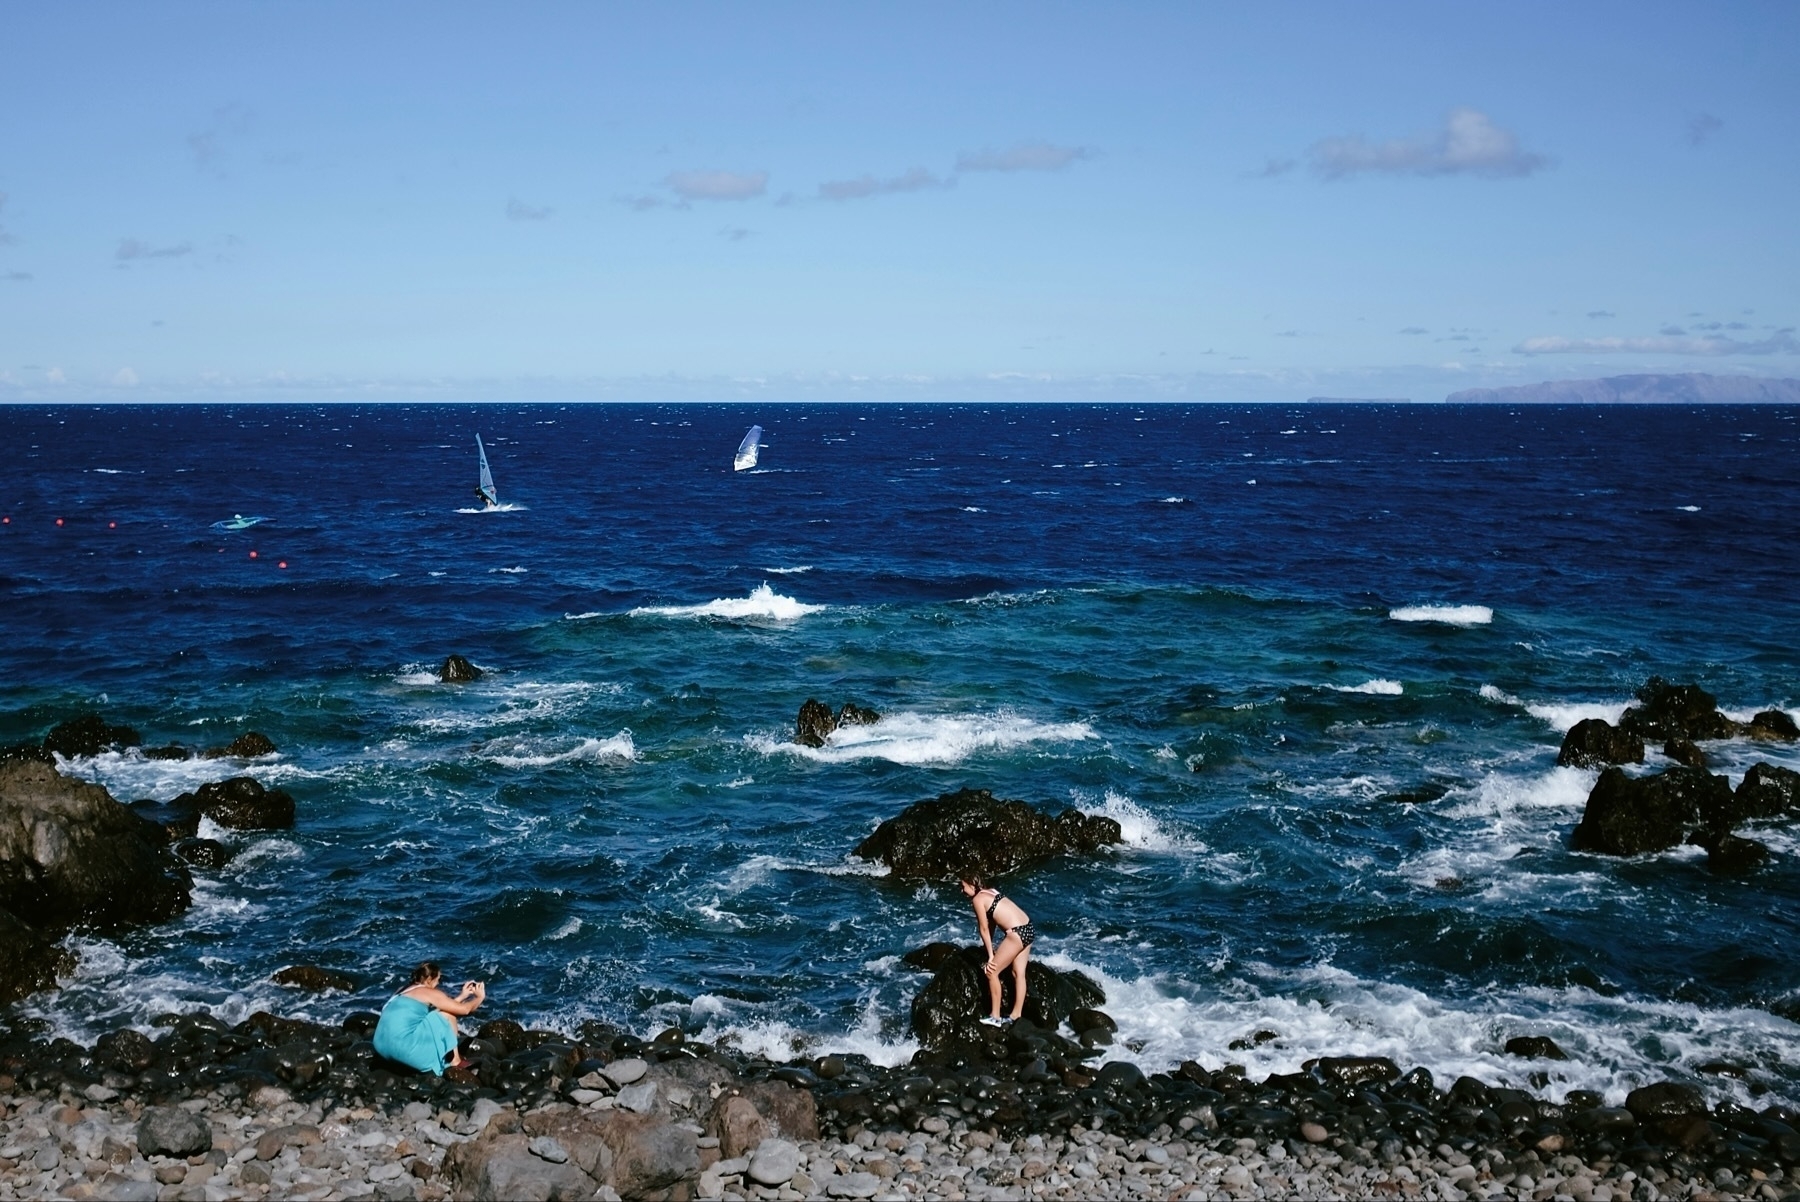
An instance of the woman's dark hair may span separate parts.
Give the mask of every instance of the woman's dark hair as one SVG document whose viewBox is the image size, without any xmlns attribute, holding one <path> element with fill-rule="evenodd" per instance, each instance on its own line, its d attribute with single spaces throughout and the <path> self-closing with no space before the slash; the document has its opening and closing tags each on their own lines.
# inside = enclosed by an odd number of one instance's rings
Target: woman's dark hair
<svg viewBox="0 0 1800 1202">
<path fill-rule="evenodd" d="M 959 882 L 973 885 L 978 893 L 986 887 L 981 876 L 970 869 L 959 874 Z"/>
<path fill-rule="evenodd" d="M 439 963 L 434 961 L 424 961 L 417 964 L 412 971 L 410 986 L 424 984 L 441 977 L 441 967 Z"/>
</svg>

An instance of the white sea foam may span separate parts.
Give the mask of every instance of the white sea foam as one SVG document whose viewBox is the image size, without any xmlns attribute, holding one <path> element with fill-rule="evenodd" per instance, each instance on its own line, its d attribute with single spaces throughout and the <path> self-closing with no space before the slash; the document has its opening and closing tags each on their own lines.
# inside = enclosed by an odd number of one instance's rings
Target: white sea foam
<svg viewBox="0 0 1800 1202">
<path fill-rule="evenodd" d="M 510 502 L 504 502 L 495 506 L 473 507 L 474 506 L 459 508 L 454 511 L 460 514 L 494 514 L 520 512 L 525 511 L 528 507 L 521 504 Z"/>
<path fill-rule="evenodd" d="M 757 1013 L 759 1005 L 707 994 L 696 997 L 688 1008 L 689 1016 L 704 1023 L 696 1038 L 782 1062 L 800 1055 L 835 1053 L 866 1056 L 872 1062 L 889 1067 L 907 1063 L 919 1048 L 916 1042 L 903 1036 L 894 1039 L 886 1034 L 887 1029 L 902 1027 L 898 1015 L 887 1013 L 873 996 L 865 998 L 856 1026 L 840 1033 L 804 1031 L 785 1019 Z"/>
<path fill-rule="evenodd" d="M 578 917 L 570 917 L 555 930 L 544 937 L 549 941 L 560 941 L 576 934 L 583 928 L 583 921 Z"/>
<path fill-rule="evenodd" d="M 408 665 L 407 669 L 394 677 L 394 683 L 408 687 L 427 687 L 440 683 L 440 677 L 437 671 L 431 670 L 415 665 Z"/>
<path fill-rule="evenodd" d="M 490 573 L 519 574 L 523 574 L 529 572 L 528 568 L 521 566 L 513 566 L 490 569 Z"/>
<path fill-rule="evenodd" d="M 1124 844 L 1129 847 L 1156 852 L 1205 850 L 1205 845 L 1188 835 L 1173 831 L 1129 797 L 1108 788 L 1097 805 L 1078 800 L 1077 804 L 1082 811 L 1091 815 L 1110 818 L 1119 823 Z"/>
<path fill-rule="evenodd" d="M 1561 1101 L 1573 1089 L 1596 1089 L 1616 1106 L 1633 1087 L 1674 1076 L 1688 1077 L 1705 1092 L 1750 1101 L 1744 1083 L 1692 1075 L 1697 1065 L 1716 1059 L 1756 1063 L 1793 1063 L 1800 1054 L 1800 1026 L 1758 1009 L 1705 1009 L 1691 1004 L 1596 994 L 1582 989 L 1493 989 L 1463 1001 L 1444 1002 L 1402 985 L 1366 980 L 1325 963 L 1292 970 L 1251 963 L 1216 992 L 1159 976 L 1121 979 L 1052 951 L 1041 958 L 1051 967 L 1080 969 L 1100 982 L 1107 993 L 1106 1011 L 1120 1023 L 1110 1056 L 1134 1061 L 1147 1071 L 1162 1071 L 1188 1057 L 1207 1065 L 1244 1064 L 1251 1079 L 1299 1071 L 1308 1059 L 1324 1056 L 1385 1056 L 1404 1066 L 1421 1065 L 1445 1082 L 1465 1074 L 1493 1084 L 1530 1088 L 1530 1073 L 1548 1071 L 1548 1096 Z M 1504 1041 L 1520 1034 L 1549 1035 L 1571 1055 L 1568 1061 L 1548 1063 L 1506 1055 Z M 1246 1047 L 1229 1046 L 1259 1030 L 1275 1031 L 1275 1040 Z"/>
<path fill-rule="evenodd" d="M 1389 611 L 1389 619 L 1404 622 L 1433 622 L 1465 627 L 1490 624 L 1493 617 L 1493 611 L 1489 606 L 1471 605 L 1430 604 L 1398 607 Z"/>
<path fill-rule="evenodd" d="M 1338 692 L 1387 696 L 1398 696 L 1404 693 L 1403 685 L 1399 682 L 1383 678 L 1376 678 L 1355 686 L 1330 686 Z"/>
<path fill-rule="evenodd" d="M 1557 730 L 1565 733 L 1580 721 L 1598 717 L 1616 725 L 1631 702 L 1552 702 L 1547 703 L 1527 703 L 1525 707 L 1528 713 L 1544 721 Z"/>
<path fill-rule="evenodd" d="M 803 574 L 814 570 L 813 565 L 800 565 L 789 567 L 773 567 L 764 569 L 767 573 L 778 575 L 794 575 Z"/>
<path fill-rule="evenodd" d="M 1690 504 L 1676 507 L 1680 511 L 1690 513 L 1696 513 L 1702 511 L 1700 506 Z"/>
<path fill-rule="evenodd" d="M 1484 699 L 1501 704 L 1517 707 L 1522 707 L 1526 704 L 1517 697 L 1507 693 L 1492 684 L 1483 684 L 1479 691 L 1479 695 Z"/>
<path fill-rule="evenodd" d="M 91 757 L 55 758 L 61 774 L 103 786 L 117 799 L 126 802 L 143 798 L 166 801 L 182 793 L 197 790 L 201 785 L 249 774 L 268 788 L 295 779 L 319 779 L 329 775 L 282 761 L 275 755 L 248 760 L 234 757 L 157 760 L 146 758 L 140 749 L 108 750 Z"/>
<path fill-rule="evenodd" d="M 739 620 L 756 619 L 792 621 L 827 608 L 823 605 L 803 603 L 791 597 L 775 593 L 767 583 L 758 585 L 747 598 L 723 598 L 697 605 L 637 607 L 630 612 L 632 616 L 689 617 L 714 617 Z"/>
<path fill-rule="evenodd" d="M 565 740 L 517 739 L 494 740 L 481 749 L 479 757 L 509 768 L 539 767 L 581 760 L 600 762 L 634 761 L 637 755 L 630 730 L 622 730 L 617 735 L 604 739 L 589 737 L 580 739 L 575 746 L 550 750 Z"/>
<path fill-rule="evenodd" d="M 1174 495 L 1170 495 L 1161 499 L 1161 503 L 1174 504 L 1184 504 L 1188 502 L 1185 497 Z"/>
<path fill-rule="evenodd" d="M 992 714 L 939 715 L 892 712 L 874 724 L 841 726 L 827 737 L 825 747 L 813 748 L 760 735 L 746 736 L 746 745 L 764 754 L 785 753 L 830 764 L 873 758 L 908 765 L 958 763 L 981 751 L 1006 751 L 1033 743 L 1082 741 L 1097 737 L 1092 727 L 1085 722 L 1043 723 L 1003 711 Z"/>
</svg>

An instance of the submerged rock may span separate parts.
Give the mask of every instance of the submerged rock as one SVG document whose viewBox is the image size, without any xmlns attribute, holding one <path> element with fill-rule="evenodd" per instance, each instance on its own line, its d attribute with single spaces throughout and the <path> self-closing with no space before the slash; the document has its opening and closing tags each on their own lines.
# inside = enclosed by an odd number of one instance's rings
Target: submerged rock
<svg viewBox="0 0 1800 1202">
<path fill-rule="evenodd" d="M 1070 853 L 1091 853 L 1105 846 L 1122 842 L 1122 830 L 1114 819 L 1088 815 L 1071 807 L 1054 816 L 1022 801 L 996 799 L 988 790 L 966 789 L 909 805 L 899 816 L 885 821 L 853 851 L 857 857 L 886 864 L 896 879 L 955 879 L 960 873 L 973 872 L 988 880 Z"/>
<path fill-rule="evenodd" d="M 1565 736 L 1556 761 L 1557 765 L 1584 767 L 1608 764 L 1641 763 L 1644 758 L 1644 741 L 1642 737 L 1616 727 L 1603 719 L 1589 718 L 1576 723 Z"/>
<path fill-rule="evenodd" d="M 73 971 L 76 959 L 56 941 L 46 936 L 5 909 L 0 909 L 0 1005 L 55 986 L 58 977 Z"/>
<path fill-rule="evenodd" d="M 300 964 L 290 966 L 277 971 L 270 978 L 273 982 L 313 992 L 337 991 L 354 992 L 357 987 L 353 979 L 343 974 L 314 965 Z"/>
<path fill-rule="evenodd" d="M 291 829 L 295 824 L 295 800 L 284 790 L 270 790 L 252 777 L 235 777 L 224 781 L 205 784 L 193 793 L 180 795 L 169 804 L 172 809 L 186 804 L 225 828 L 240 830 Z"/>
</svg>

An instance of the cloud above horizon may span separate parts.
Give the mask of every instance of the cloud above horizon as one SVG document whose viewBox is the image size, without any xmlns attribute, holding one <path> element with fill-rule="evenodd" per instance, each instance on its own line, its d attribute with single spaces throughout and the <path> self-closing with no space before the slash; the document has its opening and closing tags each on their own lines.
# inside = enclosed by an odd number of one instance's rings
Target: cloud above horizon
<svg viewBox="0 0 1800 1202">
<path fill-rule="evenodd" d="M 740 201 L 763 195 L 768 181 L 768 171 L 739 172 L 724 170 L 690 170 L 671 172 L 663 182 L 684 201 Z"/>
<path fill-rule="evenodd" d="M 1493 179 L 1525 177 L 1552 164 L 1548 156 L 1524 150 L 1515 134 L 1493 123 L 1488 116 L 1473 108 L 1459 107 L 1450 111 L 1442 129 L 1413 137 L 1371 142 L 1359 134 L 1328 138 L 1315 142 L 1308 152 L 1313 172 L 1330 181 L 1367 173 L 1434 176 L 1464 174 Z"/>
<path fill-rule="evenodd" d="M 192 243 L 186 241 L 173 245 L 159 248 L 132 237 L 121 238 L 113 258 L 120 263 L 144 259 L 169 258 L 185 257 L 193 253 Z"/>
<path fill-rule="evenodd" d="M 1775 354 L 1779 353 L 1800 354 L 1800 340 L 1796 340 L 1792 326 L 1775 331 L 1769 338 L 1753 341 L 1744 341 L 1722 336 L 1697 337 L 1665 333 L 1651 337 L 1570 338 L 1558 336 L 1528 338 L 1513 348 L 1516 353 L 1532 355 L 1578 353 L 1610 354 L 1615 353 L 1672 354 L 1715 356 Z"/>
<path fill-rule="evenodd" d="M 1001 151 L 986 148 L 977 152 L 964 152 L 958 156 L 955 166 L 956 172 L 996 171 L 1003 172 L 1061 170 L 1076 161 L 1093 157 L 1093 152 L 1084 147 L 1068 147 L 1039 142 L 1023 144 Z"/>
<path fill-rule="evenodd" d="M 514 197 L 509 197 L 506 209 L 507 219 L 514 221 L 540 221 L 548 219 L 556 211 L 552 208 L 531 206 Z"/>
<path fill-rule="evenodd" d="M 952 186 L 955 181 L 941 179 L 923 166 L 913 166 L 899 176 L 884 181 L 867 174 L 854 179 L 823 182 L 818 186 L 818 194 L 821 199 L 840 201 L 864 199 L 878 195 L 907 192 Z"/>
</svg>

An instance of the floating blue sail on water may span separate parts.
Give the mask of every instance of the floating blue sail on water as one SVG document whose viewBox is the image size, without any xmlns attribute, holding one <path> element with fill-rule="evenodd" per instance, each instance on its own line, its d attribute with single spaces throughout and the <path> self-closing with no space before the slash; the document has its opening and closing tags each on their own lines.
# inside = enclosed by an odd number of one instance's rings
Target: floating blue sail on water
<svg viewBox="0 0 1800 1202">
<path fill-rule="evenodd" d="M 476 438 L 479 462 L 479 483 L 477 491 L 486 507 L 491 508 L 498 506 L 497 495 L 494 483 L 480 435 L 477 433 Z"/>
<path fill-rule="evenodd" d="M 734 471 L 742 471 L 755 467 L 758 461 L 759 445 L 762 429 L 761 425 L 753 425 L 749 430 L 737 449 L 733 462 Z"/>
<path fill-rule="evenodd" d="M 236 514 L 230 519 L 225 519 L 212 523 L 212 527 L 219 530 L 234 531 L 247 529 L 265 520 L 263 516 L 247 516 L 240 514 Z"/>
</svg>

